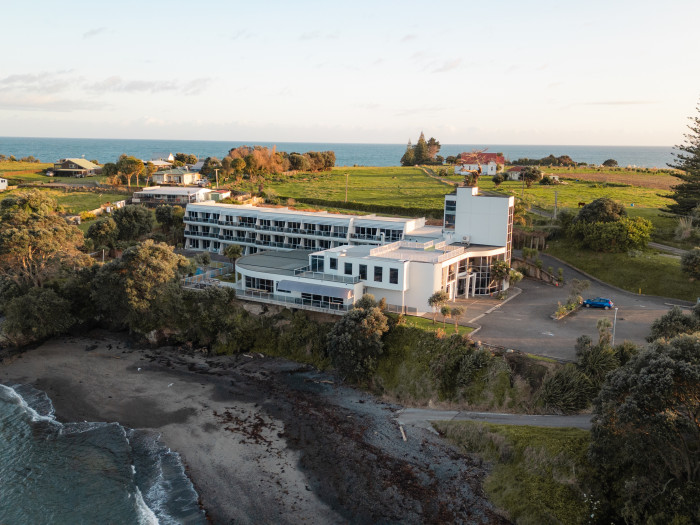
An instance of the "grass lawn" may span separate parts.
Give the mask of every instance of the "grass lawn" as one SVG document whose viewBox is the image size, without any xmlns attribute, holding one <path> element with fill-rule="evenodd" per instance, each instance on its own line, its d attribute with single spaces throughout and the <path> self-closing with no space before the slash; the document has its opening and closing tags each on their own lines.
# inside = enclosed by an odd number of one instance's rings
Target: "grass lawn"
<svg viewBox="0 0 700 525">
<path fill-rule="evenodd" d="M 541 168 L 543 173 L 557 175 L 561 178 L 568 178 L 599 182 L 603 182 L 620 183 L 643 187 L 667 190 L 681 181 L 666 171 L 658 171 L 642 168 L 638 169 L 618 168 L 596 168 L 583 166 L 569 168 L 565 167 L 549 167 Z"/>
<path fill-rule="evenodd" d="M 484 484 L 487 495 L 496 506 L 507 512 L 510 519 L 519 524 L 574 524 L 587 522 L 589 510 L 584 500 L 579 480 L 588 467 L 586 455 L 590 439 L 589 432 L 580 429 L 501 425 L 463 421 L 433 423 L 435 428 L 467 454 L 476 454 L 493 463 L 493 467 Z"/>
<path fill-rule="evenodd" d="M 679 259 L 655 253 L 649 250 L 636 257 L 632 257 L 626 253 L 600 253 L 579 249 L 566 240 L 555 240 L 548 243 L 548 248 L 545 252 L 563 260 L 606 282 L 635 293 L 641 292 L 645 294 L 695 301 L 700 295 L 700 281 L 691 282 L 685 275 L 681 274 Z"/>
<path fill-rule="evenodd" d="M 345 198 L 346 172 L 348 176 L 348 201 L 379 205 L 387 205 L 442 209 L 444 205 L 444 195 L 451 192 L 451 188 L 427 176 L 420 168 L 414 167 L 348 167 L 346 168 L 335 168 L 329 172 L 310 174 L 306 173 L 288 176 L 278 176 L 273 178 L 266 184 L 266 188 L 274 189 L 280 196 L 295 198 L 313 198 L 343 202 Z"/>
<path fill-rule="evenodd" d="M 453 320 L 447 320 L 446 324 L 443 327 L 443 323 L 439 322 L 433 323 L 432 319 L 428 319 L 423 317 L 411 316 L 405 316 L 406 325 L 412 327 L 435 333 L 439 329 L 444 330 L 446 335 L 451 335 L 455 333 L 455 326 Z M 463 335 L 473 332 L 473 328 L 464 326 L 458 326 L 458 334 Z"/>
<path fill-rule="evenodd" d="M 44 191 L 50 196 L 57 200 L 58 204 L 64 207 L 65 212 L 75 214 L 97 208 L 103 203 L 123 200 L 128 198 L 128 195 L 113 193 L 99 193 L 71 191 L 66 192 L 62 190 L 54 189 L 41 189 L 37 191 Z M 19 189 L 2 193 L 2 198 L 21 191 L 27 191 L 27 189 Z"/>
</svg>

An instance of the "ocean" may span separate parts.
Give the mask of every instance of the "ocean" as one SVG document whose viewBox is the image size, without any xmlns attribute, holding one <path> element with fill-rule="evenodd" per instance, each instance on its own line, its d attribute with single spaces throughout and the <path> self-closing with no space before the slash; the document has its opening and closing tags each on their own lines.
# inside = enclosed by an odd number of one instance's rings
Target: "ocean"
<svg viewBox="0 0 700 525">
<path fill-rule="evenodd" d="M 241 141 L 142 140 L 130 139 L 42 138 L 0 137 L 0 154 L 13 155 L 18 158 L 32 156 L 44 162 L 53 162 L 61 158 L 80 157 L 97 160 L 101 163 L 114 162 L 123 153 L 145 159 L 180 152 L 194 154 L 201 158 L 211 156 L 222 158 L 231 148 L 246 145 L 276 146 L 279 151 L 297 152 L 333 150 L 336 154 L 336 166 L 397 166 L 406 148 L 405 144 L 312 143 Z M 443 144 L 439 154 L 445 157 L 483 148 L 492 153 L 503 153 L 509 161 L 524 157 L 533 158 L 542 158 L 552 154 L 556 156 L 569 155 L 574 161 L 600 164 L 610 158 L 615 159 L 620 166 L 630 166 L 666 168 L 673 159 L 671 146 L 644 147 L 640 146 L 524 145 L 474 144 Z"/>
<path fill-rule="evenodd" d="M 127 429 L 116 423 L 59 423 L 54 417 L 53 406 L 45 393 L 27 385 L 4 386 L 0 384 L 0 523 L 15 524 L 145 524 L 206 524 L 205 515 L 198 507 L 198 496 L 186 475 L 178 454 L 169 450 L 159 441 L 157 433 Z"/>
</svg>

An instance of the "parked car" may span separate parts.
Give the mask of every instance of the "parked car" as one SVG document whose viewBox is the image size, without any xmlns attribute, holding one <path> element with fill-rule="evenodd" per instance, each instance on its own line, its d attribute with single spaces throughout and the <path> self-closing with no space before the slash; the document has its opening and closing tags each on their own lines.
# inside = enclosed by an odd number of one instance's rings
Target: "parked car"
<svg viewBox="0 0 700 525">
<path fill-rule="evenodd" d="M 583 305 L 587 308 L 593 307 L 596 308 L 602 308 L 606 310 L 614 307 L 613 301 L 607 298 L 597 297 L 593 299 L 587 299 L 583 301 Z"/>
</svg>

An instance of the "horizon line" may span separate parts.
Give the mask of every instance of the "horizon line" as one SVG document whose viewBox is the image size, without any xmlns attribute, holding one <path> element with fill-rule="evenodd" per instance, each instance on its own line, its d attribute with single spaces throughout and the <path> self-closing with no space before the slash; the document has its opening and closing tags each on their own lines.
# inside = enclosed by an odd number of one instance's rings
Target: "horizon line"
<svg viewBox="0 0 700 525">
<path fill-rule="evenodd" d="M 331 144 L 354 145 L 385 145 L 392 146 L 401 145 L 404 143 L 380 142 L 343 142 L 321 141 L 298 141 L 282 140 L 278 141 L 270 140 L 249 140 L 251 141 L 228 139 L 176 139 L 140 138 L 74 137 L 36 136 L 10 136 L 0 135 L 0 139 L 50 139 L 73 140 L 96 140 L 115 141 L 124 140 L 147 141 L 156 141 L 165 142 L 169 141 L 180 142 L 220 142 L 224 143 L 228 142 L 241 143 L 253 145 L 257 143 L 276 144 Z M 561 147 L 623 147 L 652 148 L 665 148 L 676 149 L 676 145 L 602 144 L 575 144 L 499 143 L 490 143 L 496 146 L 533 146 L 542 147 L 546 146 Z M 461 146 L 466 145 L 473 146 L 488 146 L 488 143 L 481 142 L 465 143 L 441 143 L 441 146 Z"/>
</svg>

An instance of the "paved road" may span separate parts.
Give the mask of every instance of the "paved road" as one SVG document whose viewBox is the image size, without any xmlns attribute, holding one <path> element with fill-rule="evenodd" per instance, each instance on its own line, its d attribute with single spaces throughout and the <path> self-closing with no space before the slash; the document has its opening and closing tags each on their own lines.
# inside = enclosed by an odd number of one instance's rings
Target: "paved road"
<svg viewBox="0 0 700 525">
<path fill-rule="evenodd" d="M 433 431 L 430 421 L 453 421 L 464 420 L 513 425 L 526 425 L 546 427 L 573 427 L 587 430 L 591 428 L 591 414 L 572 415 L 568 416 L 547 415 L 504 414 L 496 413 L 440 410 L 411 408 L 405 408 L 396 412 L 395 418 L 398 424 L 406 426 L 415 426 Z"/>
<path fill-rule="evenodd" d="M 572 278 L 587 279 L 582 274 L 545 255 L 541 255 L 545 267 L 563 267 L 566 285 L 562 287 L 555 287 L 531 280 L 524 280 L 518 285 L 523 291 L 519 296 L 478 320 L 483 328 L 473 337 L 478 340 L 527 352 L 572 361 L 576 359 L 574 347 L 577 336 L 588 334 L 595 342 L 597 338 L 596 321 L 603 316 L 614 321 L 615 310 L 583 309 L 558 321 L 550 318 L 560 300 L 564 304 L 570 292 Z M 618 308 L 615 335 L 616 343 L 628 340 L 640 345 L 644 344 L 652 322 L 670 309 L 672 300 L 646 297 L 620 291 L 607 285 L 592 281 L 589 289 L 584 292 L 584 297 L 604 297 L 612 299 Z"/>
</svg>

